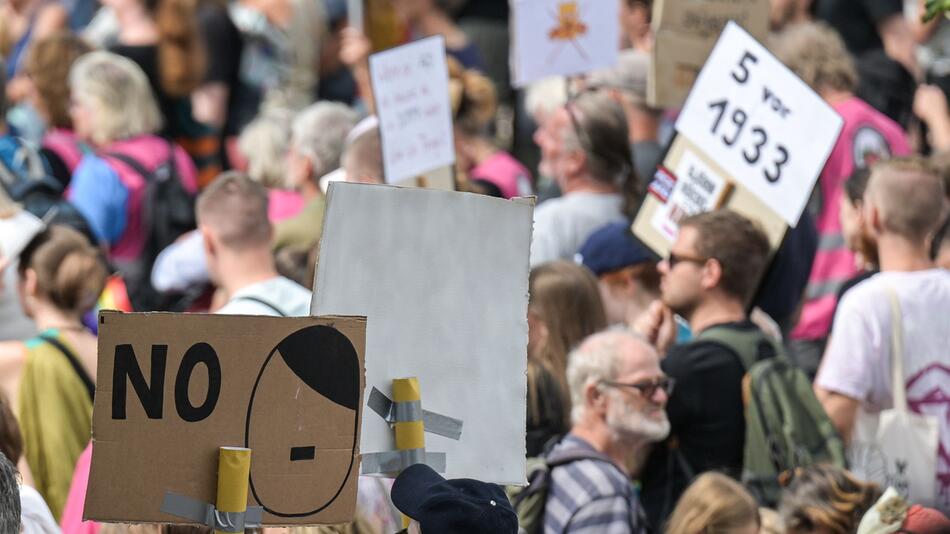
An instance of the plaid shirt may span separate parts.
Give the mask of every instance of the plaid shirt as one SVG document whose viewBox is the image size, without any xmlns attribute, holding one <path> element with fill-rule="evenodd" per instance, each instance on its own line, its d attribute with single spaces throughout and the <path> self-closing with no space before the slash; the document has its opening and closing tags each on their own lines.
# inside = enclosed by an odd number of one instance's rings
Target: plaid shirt
<svg viewBox="0 0 950 534">
<path fill-rule="evenodd" d="M 617 466 L 597 460 L 580 460 L 554 468 L 551 472 L 551 485 L 545 507 L 544 534 L 575 534 L 644 534 L 648 532 L 645 518 L 636 491 L 628 477 Z M 554 450 L 581 448 L 595 450 L 589 443 L 569 433 Z"/>
</svg>

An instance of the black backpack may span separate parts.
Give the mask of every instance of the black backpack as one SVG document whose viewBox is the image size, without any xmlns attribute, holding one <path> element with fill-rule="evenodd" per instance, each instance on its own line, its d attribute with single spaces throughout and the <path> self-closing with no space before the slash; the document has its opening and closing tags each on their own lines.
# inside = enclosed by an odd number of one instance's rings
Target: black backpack
<svg viewBox="0 0 950 534">
<path fill-rule="evenodd" d="M 182 235 L 196 228 L 195 207 L 195 196 L 185 188 L 175 163 L 175 145 L 168 141 L 169 156 L 153 171 L 149 171 L 141 162 L 126 154 L 114 152 L 105 153 L 104 157 L 116 159 L 126 165 L 143 178 L 146 184 L 142 205 L 142 223 L 145 229 L 145 241 L 139 258 L 133 262 L 117 265 L 125 281 L 133 309 L 137 311 L 166 311 L 172 308 L 174 297 L 161 294 L 152 287 L 151 280 L 152 267 L 159 253 Z"/>
<path fill-rule="evenodd" d="M 0 182 L 7 197 L 22 206 L 24 210 L 43 220 L 48 224 L 62 224 L 70 227 L 85 235 L 93 245 L 98 241 L 85 217 L 71 204 L 63 198 L 64 190 L 63 184 L 49 173 L 40 153 L 24 142 L 18 139 L 14 139 L 16 146 L 12 159 L 12 165 L 0 157 Z"/>
</svg>

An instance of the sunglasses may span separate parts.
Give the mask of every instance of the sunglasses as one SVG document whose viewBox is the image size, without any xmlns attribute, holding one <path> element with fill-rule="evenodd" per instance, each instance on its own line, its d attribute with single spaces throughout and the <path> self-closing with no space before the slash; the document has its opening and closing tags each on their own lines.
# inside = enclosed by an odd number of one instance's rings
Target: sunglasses
<svg viewBox="0 0 950 534">
<path fill-rule="evenodd" d="M 678 255 L 672 252 L 671 251 L 666 260 L 669 267 L 669 269 L 673 269 L 677 263 L 685 262 L 689 263 L 693 263 L 701 265 L 708 261 L 711 258 L 695 257 L 682 255 Z"/>
<path fill-rule="evenodd" d="M 633 389 L 637 390 L 640 394 L 646 398 L 652 398 L 656 391 L 660 389 L 665 392 L 668 396 L 671 395 L 674 389 L 675 381 L 673 378 L 665 376 L 654 380 L 635 383 L 624 383 L 612 381 L 602 381 L 601 383 L 608 386 L 622 388 Z"/>
</svg>

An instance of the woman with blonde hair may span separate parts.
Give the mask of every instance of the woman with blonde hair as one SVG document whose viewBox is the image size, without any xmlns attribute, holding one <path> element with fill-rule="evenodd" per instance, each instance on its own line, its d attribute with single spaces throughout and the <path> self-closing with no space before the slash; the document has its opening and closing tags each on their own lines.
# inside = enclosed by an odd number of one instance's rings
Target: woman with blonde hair
<svg viewBox="0 0 950 534">
<path fill-rule="evenodd" d="M 787 474 L 788 481 L 779 508 L 788 534 L 850 534 L 856 531 L 864 514 L 871 508 L 883 492 L 876 484 L 860 480 L 849 472 L 833 466 L 818 465 L 805 468 L 797 468 Z"/>
<path fill-rule="evenodd" d="M 463 68 L 454 58 L 448 56 L 450 101 L 452 107 L 455 129 L 454 135 L 458 166 L 476 190 L 495 196 L 510 198 L 517 196 L 527 196 L 532 194 L 532 179 L 530 171 L 508 153 L 498 148 L 488 135 L 489 127 L 493 123 L 497 109 L 497 97 L 495 87 L 489 79 L 477 71 Z"/>
<path fill-rule="evenodd" d="M 707 472 L 698 477 L 682 495 L 669 520 L 665 534 L 757 534 L 761 524 L 757 502 L 742 485 L 726 475 L 713 472 Z"/>
<path fill-rule="evenodd" d="M 18 290 L 24 310 L 35 322 L 41 334 L 25 343 L 17 407 L 27 461 L 36 487 L 58 520 L 63 509 L 76 461 L 90 439 L 92 406 L 96 372 L 97 339 L 81 322 L 82 315 L 94 306 L 105 284 L 107 271 L 98 250 L 76 231 L 62 226 L 53 226 L 34 238 L 20 254 Z"/>
<path fill-rule="evenodd" d="M 569 427 L 570 403 L 566 373 L 568 353 L 586 337 L 606 328 L 607 322 L 596 279 L 586 268 L 567 261 L 556 261 L 538 265 L 531 270 L 529 277 L 528 325 L 529 329 L 528 352 L 528 417 L 529 455 L 535 450 L 538 454 L 549 439 L 566 432 Z"/>
<path fill-rule="evenodd" d="M 118 55 L 100 51 L 82 56 L 73 66 L 70 73 L 71 103 L 70 112 L 75 132 L 81 140 L 91 145 L 95 152 L 84 157 L 73 175 L 68 198 L 87 219 L 98 239 L 108 247 L 109 258 L 123 276 L 135 309 L 142 311 L 151 310 L 155 299 L 149 297 L 151 290 L 148 278 L 152 261 L 145 248 L 149 228 L 144 211 L 147 176 L 162 169 L 178 180 L 187 193 L 195 194 L 197 187 L 195 166 L 184 150 L 170 141 L 154 135 L 161 127 L 162 119 L 145 74 L 134 62 Z M 193 211 L 181 205 L 188 213 L 177 213 L 193 224 Z"/>
</svg>

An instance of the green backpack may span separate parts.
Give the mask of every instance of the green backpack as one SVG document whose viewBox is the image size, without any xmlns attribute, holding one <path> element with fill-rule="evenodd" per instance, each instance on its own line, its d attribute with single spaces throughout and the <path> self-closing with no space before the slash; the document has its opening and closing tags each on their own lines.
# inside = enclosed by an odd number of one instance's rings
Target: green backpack
<svg viewBox="0 0 950 534">
<path fill-rule="evenodd" d="M 781 345 L 758 329 L 746 331 L 725 327 L 712 327 L 698 334 L 697 340 L 710 341 L 727 347 L 738 355 L 746 372 L 742 386 L 745 409 L 746 429 L 742 481 L 749 491 L 765 506 L 773 507 L 777 505 L 781 492 L 779 477 L 782 473 L 795 468 L 820 463 L 846 468 L 844 444 L 814 393 L 812 385 L 806 375 L 788 360 Z"/>
<path fill-rule="evenodd" d="M 551 471 L 556 467 L 581 460 L 597 460 L 606 462 L 614 465 L 609 458 L 598 452 L 586 450 L 569 450 L 561 452 L 554 451 L 546 456 L 528 458 L 526 466 L 528 485 L 523 487 L 517 486 L 506 486 L 506 493 L 518 516 L 519 534 L 541 534 L 543 530 L 547 497 L 550 489 Z"/>
</svg>

